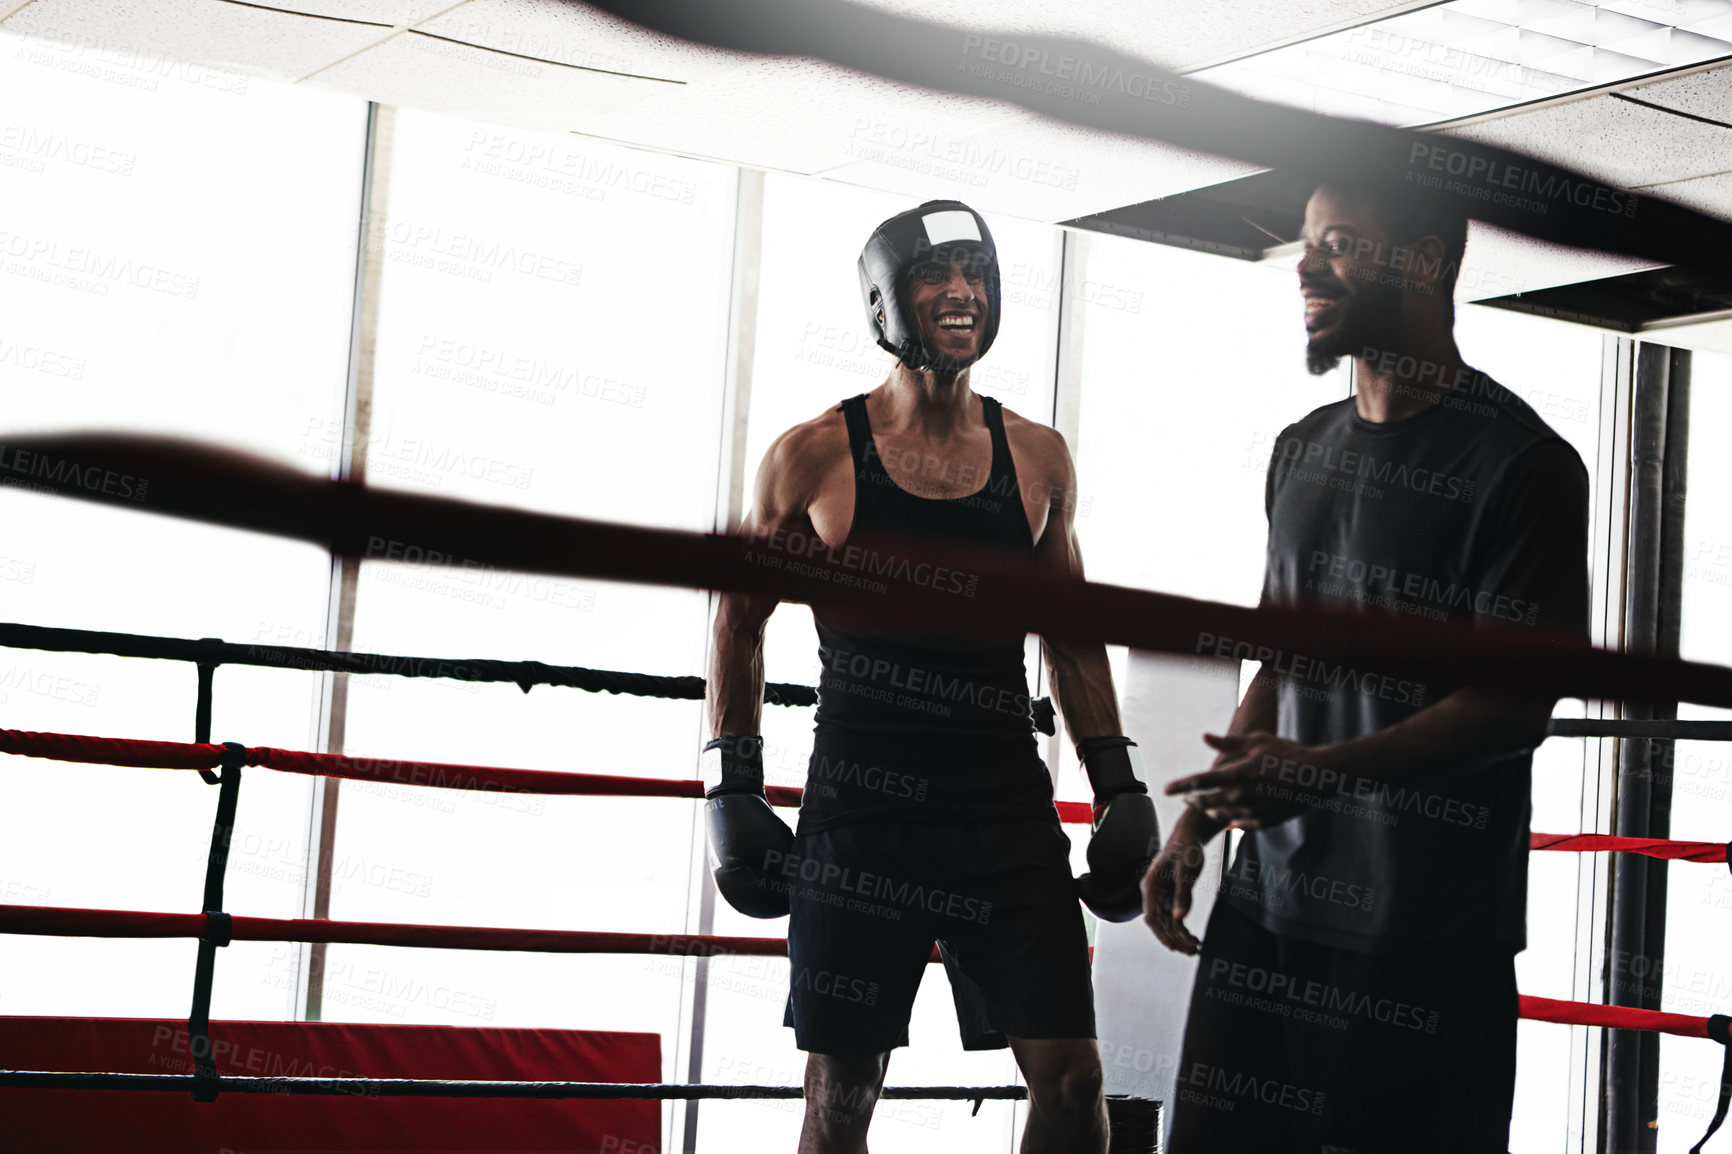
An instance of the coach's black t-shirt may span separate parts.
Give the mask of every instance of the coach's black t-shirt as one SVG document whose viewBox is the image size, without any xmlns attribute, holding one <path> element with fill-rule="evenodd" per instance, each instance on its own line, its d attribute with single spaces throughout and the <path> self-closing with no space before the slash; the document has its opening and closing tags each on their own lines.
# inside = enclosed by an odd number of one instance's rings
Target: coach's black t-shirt
<svg viewBox="0 0 1732 1154">
<path fill-rule="evenodd" d="M 1272 456 L 1265 492 L 1269 526 L 1263 601 L 1278 607 L 1322 607 L 1487 627 L 1536 627 L 1587 632 L 1588 477 L 1579 456 L 1524 401 L 1476 373 L 1438 403 L 1407 419 L 1375 424 L 1359 417 L 1352 399 L 1321 407 L 1283 431 Z M 1327 805 L 1244 837 L 1221 896 L 1274 932 L 1327 945 L 1387 954 L 1450 949 L 1518 951 L 1524 947 L 1532 756 L 1525 753 L 1489 761 L 1440 786 L 1393 786 L 1370 778 L 1320 783 L 1300 768 L 1288 772 L 1296 786 L 1327 785 Z M 1350 740 L 1398 723 L 1460 687 L 1416 682 L 1412 676 L 1283 654 L 1277 658 L 1279 735 L 1309 746 Z"/>
</svg>

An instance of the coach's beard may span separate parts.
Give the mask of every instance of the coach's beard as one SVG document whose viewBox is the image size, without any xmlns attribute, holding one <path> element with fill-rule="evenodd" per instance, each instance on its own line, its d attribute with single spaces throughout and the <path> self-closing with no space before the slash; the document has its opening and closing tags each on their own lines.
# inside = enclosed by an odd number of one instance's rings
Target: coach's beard
<svg viewBox="0 0 1732 1154">
<path fill-rule="evenodd" d="M 1373 282 L 1366 283 L 1357 293 L 1342 299 L 1340 320 L 1329 328 L 1311 336 L 1306 349 L 1307 368 L 1311 375 L 1323 375 L 1335 370 L 1342 358 L 1366 348 L 1387 347 L 1399 331 L 1402 295 L 1398 288 Z"/>
</svg>

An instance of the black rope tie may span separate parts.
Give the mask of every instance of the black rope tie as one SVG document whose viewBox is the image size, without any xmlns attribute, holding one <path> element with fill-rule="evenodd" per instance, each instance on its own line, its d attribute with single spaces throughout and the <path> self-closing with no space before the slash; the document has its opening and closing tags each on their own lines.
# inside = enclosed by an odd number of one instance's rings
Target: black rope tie
<svg viewBox="0 0 1732 1154">
<path fill-rule="evenodd" d="M 1732 1017 L 1725 1015 L 1713 1015 L 1708 1018 L 1707 1035 L 1726 1049 L 1716 1110 L 1703 1136 L 1691 1149 L 1689 1154 L 1699 1154 L 1707 1141 L 1721 1126 L 1727 1114 L 1729 1102 L 1732 1098 Z"/>
<path fill-rule="evenodd" d="M 196 662 L 197 687 L 196 691 L 194 743 L 210 744 L 213 708 L 214 673 L 220 662 L 220 654 L 224 644 L 221 639 L 207 637 L 200 640 L 197 644 L 205 656 Z M 220 779 L 213 771 L 201 768 L 197 772 L 206 784 L 220 784 Z"/>
<path fill-rule="evenodd" d="M 522 692 L 528 694 L 536 684 L 548 683 L 548 668 L 544 663 L 537 661 L 525 661 L 520 663 L 522 671 L 522 675 L 516 683 Z"/>
<path fill-rule="evenodd" d="M 226 947 L 232 943 L 232 918 L 229 913 L 218 911 L 205 911 L 205 924 L 198 940 L 216 947 Z"/>
</svg>

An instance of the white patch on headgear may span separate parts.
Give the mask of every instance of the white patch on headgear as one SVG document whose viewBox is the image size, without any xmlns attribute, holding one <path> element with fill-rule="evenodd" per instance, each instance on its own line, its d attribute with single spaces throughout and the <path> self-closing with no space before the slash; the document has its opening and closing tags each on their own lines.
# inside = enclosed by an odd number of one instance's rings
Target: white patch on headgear
<svg viewBox="0 0 1732 1154">
<path fill-rule="evenodd" d="M 936 245 L 957 241 L 981 242 L 982 238 L 974 214 L 960 210 L 946 210 L 923 215 L 922 222 L 930 244 Z"/>
</svg>

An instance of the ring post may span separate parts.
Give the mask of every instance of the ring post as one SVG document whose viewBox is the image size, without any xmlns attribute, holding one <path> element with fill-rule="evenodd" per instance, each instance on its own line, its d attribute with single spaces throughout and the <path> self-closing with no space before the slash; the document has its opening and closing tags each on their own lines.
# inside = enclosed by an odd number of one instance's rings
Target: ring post
<svg viewBox="0 0 1732 1154">
<path fill-rule="evenodd" d="M 237 807 L 242 768 L 248 751 L 240 743 L 226 742 L 222 760 L 218 802 L 207 866 L 203 904 L 205 926 L 199 940 L 192 1004 L 188 1025 L 189 1045 L 196 1066 L 191 1093 L 194 1101 L 208 1102 L 216 1100 L 220 1083 L 211 1042 L 209 1017 L 216 949 L 229 944 L 231 918 L 222 911 L 224 880 Z M 201 684 L 205 667 L 201 665 Z"/>
</svg>

